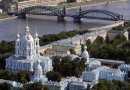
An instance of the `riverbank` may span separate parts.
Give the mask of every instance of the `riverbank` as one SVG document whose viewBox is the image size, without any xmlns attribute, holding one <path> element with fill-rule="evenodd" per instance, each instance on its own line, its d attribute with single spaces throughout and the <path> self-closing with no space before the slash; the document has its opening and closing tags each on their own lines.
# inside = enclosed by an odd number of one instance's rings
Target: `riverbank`
<svg viewBox="0 0 130 90">
<path fill-rule="evenodd" d="M 108 1 L 108 2 L 105 0 L 95 0 L 87 2 L 71 3 L 66 3 L 56 6 L 56 8 L 60 8 L 60 9 L 64 7 L 64 6 L 68 9 L 78 8 L 82 6 L 83 7 L 91 6 L 105 4 L 114 3 L 124 1 L 128 1 L 126 0 L 116 0 Z"/>
<path fill-rule="evenodd" d="M 124 23 L 124 21 L 120 21 L 116 22 L 113 24 L 108 25 L 99 27 L 89 29 L 87 30 L 94 31 L 106 29 L 108 30 L 112 28 L 117 26 L 125 24 Z"/>
<path fill-rule="evenodd" d="M 16 16 L 11 16 L 13 17 L 9 17 L 1 19 L 0 20 L 1 21 L 12 19 L 14 19 L 18 17 Z"/>
</svg>

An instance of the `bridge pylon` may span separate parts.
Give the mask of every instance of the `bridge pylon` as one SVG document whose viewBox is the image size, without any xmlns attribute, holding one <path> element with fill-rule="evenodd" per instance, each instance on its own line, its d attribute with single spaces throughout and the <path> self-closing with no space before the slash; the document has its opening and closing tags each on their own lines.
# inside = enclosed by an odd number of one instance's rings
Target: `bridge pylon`
<svg viewBox="0 0 130 90">
<path fill-rule="evenodd" d="M 74 22 L 81 22 L 81 18 L 79 17 L 74 17 Z"/>
<path fill-rule="evenodd" d="M 79 17 L 79 13 L 75 13 L 77 14 L 73 17 L 73 21 L 76 22 L 81 22 L 81 17 Z"/>
<path fill-rule="evenodd" d="M 80 5 L 79 12 L 79 16 L 81 14 L 82 8 Z"/>
<path fill-rule="evenodd" d="M 66 14 L 66 7 L 64 5 L 62 12 L 65 17 Z"/>
<path fill-rule="evenodd" d="M 57 22 L 58 21 L 62 22 L 66 20 L 64 18 L 66 17 L 64 16 L 58 16 L 57 18 Z"/>
<path fill-rule="evenodd" d="M 25 15 L 20 15 L 17 17 L 21 18 L 26 19 L 26 15 L 24 14 Z"/>
</svg>

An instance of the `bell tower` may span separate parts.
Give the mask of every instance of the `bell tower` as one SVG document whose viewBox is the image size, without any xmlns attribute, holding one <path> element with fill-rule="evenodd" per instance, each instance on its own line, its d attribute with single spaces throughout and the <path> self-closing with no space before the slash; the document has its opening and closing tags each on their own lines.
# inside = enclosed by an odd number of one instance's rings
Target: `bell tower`
<svg viewBox="0 0 130 90">
<path fill-rule="evenodd" d="M 35 36 L 34 40 L 35 52 L 36 55 L 39 55 L 39 40 L 37 32 L 37 28 L 36 31 L 34 38 Z"/>
<path fill-rule="evenodd" d="M 15 44 L 15 56 L 20 56 L 20 38 L 19 31 L 17 31 L 16 39 Z"/>
</svg>

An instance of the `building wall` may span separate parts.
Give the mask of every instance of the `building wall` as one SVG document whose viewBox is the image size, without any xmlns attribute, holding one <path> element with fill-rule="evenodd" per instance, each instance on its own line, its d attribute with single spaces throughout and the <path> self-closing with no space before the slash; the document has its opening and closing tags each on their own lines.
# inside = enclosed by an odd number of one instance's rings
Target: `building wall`
<svg viewBox="0 0 130 90">
<path fill-rule="evenodd" d="M 96 81 L 96 77 L 95 73 L 91 71 L 87 71 L 86 73 L 86 71 L 82 73 L 82 75 L 83 81 L 87 82 L 87 81 L 91 82 Z"/>
<path fill-rule="evenodd" d="M 59 51 L 55 50 L 51 49 L 53 50 L 49 49 L 48 51 L 48 48 L 45 52 L 45 54 L 53 54 L 51 55 L 58 54 L 70 54 L 70 51 Z"/>
<path fill-rule="evenodd" d="M 110 41 L 114 40 L 114 38 L 118 35 L 114 33 L 109 33 L 107 34 L 108 36 L 108 40 Z"/>
<path fill-rule="evenodd" d="M 91 39 L 89 40 L 93 43 L 97 37 L 97 36 L 92 36 L 94 37 L 90 37 L 86 39 Z M 105 39 L 106 39 L 107 33 L 99 35 L 97 35 L 103 37 Z"/>
<path fill-rule="evenodd" d="M 120 35 L 124 35 L 128 41 L 129 37 L 128 33 L 129 33 L 126 29 L 125 31 L 119 31 L 115 32 L 117 31 L 113 32 L 108 32 L 107 34 L 109 41 L 113 40 L 116 36 Z"/>
<path fill-rule="evenodd" d="M 76 54 L 80 55 L 81 53 L 81 45 L 78 45 L 75 47 L 63 46 L 55 45 L 51 47 L 58 50 L 70 50 L 71 48 L 75 50 Z"/>
</svg>

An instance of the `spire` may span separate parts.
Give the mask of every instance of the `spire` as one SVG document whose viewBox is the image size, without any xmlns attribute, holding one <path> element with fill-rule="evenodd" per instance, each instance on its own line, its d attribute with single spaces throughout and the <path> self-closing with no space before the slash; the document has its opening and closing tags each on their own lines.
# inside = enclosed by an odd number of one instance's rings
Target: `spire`
<svg viewBox="0 0 130 90">
<path fill-rule="evenodd" d="M 87 47 L 85 46 L 82 48 L 85 50 L 87 50 Z"/>
<path fill-rule="evenodd" d="M 87 59 L 87 62 L 89 62 L 89 54 L 87 50 L 87 47 L 86 46 L 83 47 L 84 49 L 82 53 L 81 56 L 82 57 Z"/>
<path fill-rule="evenodd" d="M 28 21 L 26 18 L 26 28 L 25 33 L 26 35 L 31 33 L 29 31 Z"/>
<path fill-rule="evenodd" d="M 35 38 L 38 38 L 37 28 L 35 26 L 36 31 L 35 36 Z"/>
<path fill-rule="evenodd" d="M 19 30 L 17 27 L 17 36 L 16 34 L 17 39 L 20 39 Z"/>
</svg>

